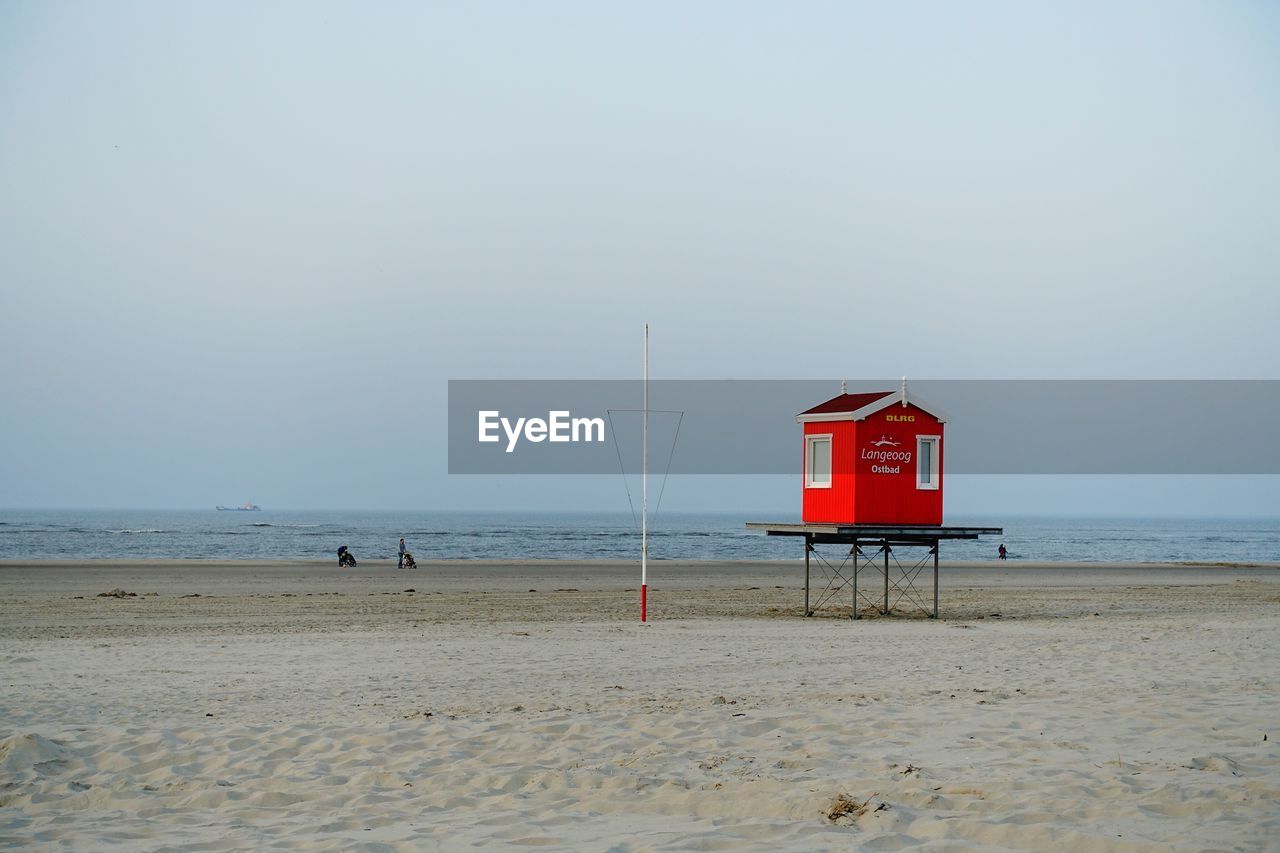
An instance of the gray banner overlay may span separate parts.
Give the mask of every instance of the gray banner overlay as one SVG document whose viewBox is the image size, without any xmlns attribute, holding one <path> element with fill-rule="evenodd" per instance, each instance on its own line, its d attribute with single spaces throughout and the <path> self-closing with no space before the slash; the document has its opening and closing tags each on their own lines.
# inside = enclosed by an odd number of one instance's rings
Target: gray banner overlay
<svg viewBox="0 0 1280 853">
<path fill-rule="evenodd" d="M 944 458 L 946 474 L 1280 474 L 1280 380 L 912 380 L 907 393 L 946 412 Z M 449 473 L 456 474 L 632 474 L 640 471 L 642 386 L 639 380 L 450 380 L 448 388 Z M 800 474 L 803 431 L 794 416 L 839 394 L 840 380 L 657 380 L 649 382 L 649 472 L 681 474 Z M 849 381 L 847 392 L 899 391 L 901 380 Z"/>
</svg>

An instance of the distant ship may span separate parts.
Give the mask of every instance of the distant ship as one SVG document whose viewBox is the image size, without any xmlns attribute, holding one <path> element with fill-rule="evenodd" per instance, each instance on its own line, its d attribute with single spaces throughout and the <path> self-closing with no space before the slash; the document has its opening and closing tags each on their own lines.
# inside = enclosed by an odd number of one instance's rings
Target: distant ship
<svg viewBox="0 0 1280 853">
<path fill-rule="evenodd" d="M 241 506 L 216 506 L 216 511 L 260 511 L 260 507 L 249 502 L 248 502 Z"/>
</svg>

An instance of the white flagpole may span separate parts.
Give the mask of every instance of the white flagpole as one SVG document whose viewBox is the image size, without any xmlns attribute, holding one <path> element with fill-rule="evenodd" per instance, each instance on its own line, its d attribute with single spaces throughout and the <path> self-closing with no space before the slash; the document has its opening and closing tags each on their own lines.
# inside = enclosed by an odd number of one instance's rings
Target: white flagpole
<svg viewBox="0 0 1280 853">
<path fill-rule="evenodd" d="M 643 403 L 642 408 L 642 542 L 641 565 L 642 572 L 641 593 L 641 622 L 647 622 L 647 466 L 648 450 L 647 437 L 648 415 L 648 326 L 646 322 L 644 329 L 642 392 Z"/>
</svg>

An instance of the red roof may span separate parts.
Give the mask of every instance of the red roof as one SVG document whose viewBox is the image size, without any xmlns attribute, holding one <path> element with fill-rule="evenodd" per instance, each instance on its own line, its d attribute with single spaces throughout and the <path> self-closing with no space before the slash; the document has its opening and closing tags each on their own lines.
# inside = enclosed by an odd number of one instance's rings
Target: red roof
<svg viewBox="0 0 1280 853">
<path fill-rule="evenodd" d="M 897 392 L 887 391 L 885 392 L 878 392 L 847 394 L 842 394 L 801 413 L 802 415 L 841 413 L 851 413 Z"/>
</svg>

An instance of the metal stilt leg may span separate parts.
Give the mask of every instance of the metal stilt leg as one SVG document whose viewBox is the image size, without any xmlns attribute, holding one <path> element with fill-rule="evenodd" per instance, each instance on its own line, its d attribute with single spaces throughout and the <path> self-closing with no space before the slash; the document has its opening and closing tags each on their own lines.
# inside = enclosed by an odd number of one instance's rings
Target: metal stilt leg
<svg viewBox="0 0 1280 853">
<path fill-rule="evenodd" d="M 887 542 L 882 545 L 884 558 L 883 565 L 883 583 L 884 583 L 882 615 L 886 616 L 890 614 L 889 596 L 889 562 L 890 548 Z"/>
</svg>

